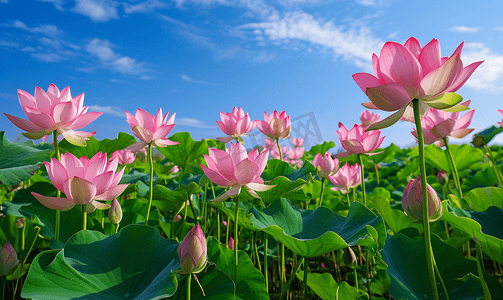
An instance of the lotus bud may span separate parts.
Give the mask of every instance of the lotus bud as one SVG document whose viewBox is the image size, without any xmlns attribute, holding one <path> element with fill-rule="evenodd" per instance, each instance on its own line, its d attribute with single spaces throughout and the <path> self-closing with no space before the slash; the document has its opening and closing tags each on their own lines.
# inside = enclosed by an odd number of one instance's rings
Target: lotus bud
<svg viewBox="0 0 503 300">
<path fill-rule="evenodd" d="M 304 139 L 300 138 L 293 138 L 290 140 L 293 146 L 297 148 L 303 147 Z"/>
<path fill-rule="evenodd" d="M 422 222 L 423 218 L 422 197 L 422 190 L 421 179 L 419 175 L 415 180 L 410 180 L 402 199 L 402 206 L 405 213 L 412 221 L 417 222 Z M 428 218 L 430 222 L 438 220 L 443 214 L 443 210 L 440 199 L 438 197 L 434 189 L 427 183 L 427 188 L 428 210 L 429 216 Z"/>
<path fill-rule="evenodd" d="M 25 218 L 19 218 L 16 220 L 15 227 L 19 229 L 20 229 L 24 227 L 25 225 Z"/>
<path fill-rule="evenodd" d="M 228 243 L 228 246 L 227 247 L 232 250 L 234 250 L 234 240 L 231 236 Z"/>
<path fill-rule="evenodd" d="M 343 259 L 346 265 L 351 268 L 355 268 L 357 265 L 357 258 L 354 252 L 351 248 L 352 247 L 348 247 L 344 249 Z"/>
<path fill-rule="evenodd" d="M 108 217 L 111 223 L 116 225 L 120 223 L 123 215 L 121 207 L 117 199 L 113 199 L 111 207 L 109 209 L 108 213 Z"/>
<path fill-rule="evenodd" d="M 182 270 L 182 274 L 186 274 L 197 273 L 201 272 L 205 268 L 207 261 L 207 248 L 206 239 L 202 230 L 198 222 L 189 232 L 186 236 L 183 241 L 178 247 L 177 251 L 180 258 L 180 266 Z"/>
<path fill-rule="evenodd" d="M 442 186 L 447 184 L 448 182 L 448 177 L 445 171 L 446 170 L 441 170 L 437 175 L 437 180 Z"/>
<path fill-rule="evenodd" d="M 322 178 L 327 178 L 328 176 L 332 176 L 338 171 L 339 167 L 339 160 L 336 158 L 332 158 L 330 152 L 326 152 L 323 156 L 319 153 L 317 153 L 313 161 L 313 164 L 317 171 L 318 176 Z"/>
<path fill-rule="evenodd" d="M 19 264 L 19 259 L 18 261 L 17 255 L 14 249 L 11 244 L 8 241 L 0 250 L 0 277 L 2 276 L 6 276 L 12 274 L 16 269 Z"/>
</svg>

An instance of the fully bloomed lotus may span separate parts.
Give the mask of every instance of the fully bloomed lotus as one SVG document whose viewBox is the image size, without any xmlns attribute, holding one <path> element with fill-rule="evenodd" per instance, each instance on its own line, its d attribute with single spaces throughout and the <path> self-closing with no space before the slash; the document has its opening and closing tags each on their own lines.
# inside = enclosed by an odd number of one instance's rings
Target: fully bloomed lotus
<svg viewBox="0 0 503 300">
<path fill-rule="evenodd" d="M 460 57 L 464 43 L 461 43 L 450 57 L 441 57 L 440 50 L 440 45 L 437 39 L 433 39 L 421 49 L 420 43 L 412 36 L 403 45 L 395 42 L 387 42 L 383 47 L 379 56 L 373 55 L 372 60 L 374 75 L 366 73 L 357 73 L 353 75 L 355 81 L 372 102 L 362 103 L 367 108 L 384 110 L 389 112 L 398 111 L 387 118 L 371 126 L 370 129 L 378 129 L 390 126 L 400 119 L 413 99 L 420 99 L 420 115 L 424 114 L 429 106 L 439 109 L 451 108 L 457 111 L 466 110 L 466 107 L 457 105 L 462 99 L 460 95 L 451 94 L 458 90 L 465 83 L 482 61 L 476 62 L 464 67 Z"/>
<path fill-rule="evenodd" d="M 335 187 L 330 188 L 335 191 L 340 190 L 342 194 L 347 194 L 351 188 L 355 187 L 362 183 L 361 174 L 361 170 L 359 164 L 356 164 L 351 166 L 347 163 L 339 169 L 333 176 L 328 176 L 328 178 Z"/>
<path fill-rule="evenodd" d="M 385 137 L 380 137 L 380 130 L 365 131 L 365 128 L 359 124 L 355 124 L 352 129 L 348 131 L 342 123 L 339 123 L 339 129 L 337 133 L 341 142 L 342 146 L 346 151 L 334 155 L 335 157 L 340 158 L 344 158 L 349 156 L 353 154 L 361 154 L 374 155 L 379 153 L 368 153 L 378 148 L 382 143 Z"/>
<path fill-rule="evenodd" d="M 27 132 L 22 134 L 27 138 L 35 140 L 41 138 L 47 139 L 48 135 L 55 131 L 62 135 L 69 142 L 78 146 L 85 146 L 88 138 L 96 134 L 96 132 L 89 133 L 75 130 L 83 128 L 100 116 L 102 112 L 88 112 L 88 107 L 83 107 L 84 93 L 72 99 L 70 89 L 68 86 L 61 91 L 52 83 L 46 92 L 39 87 L 35 87 L 35 97 L 23 90 L 18 90 L 18 97 L 23 110 L 28 118 L 27 120 L 4 113 L 6 116 L 14 125 Z"/>
<path fill-rule="evenodd" d="M 260 120 L 256 120 L 256 124 L 258 128 L 262 133 L 268 137 L 273 140 L 282 139 L 286 139 L 290 138 L 291 125 L 290 116 L 287 116 L 285 110 L 279 113 L 275 110 L 270 116 L 264 111 L 264 121 Z"/>
<path fill-rule="evenodd" d="M 455 138 L 462 138 L 471 133 L 474 129 L 467 128 L 471 123 L 475 109 L 468 112 L 459 119 L 459 112 L 452 113 L 430 108 L 428 114 L 420 121 L 423 129 L 424 143 L 429 144 L 436 143 L 434 144 L 440 147 L 445 146 L 444 138 L 452 137 Z M 417 133 L 416 129 L 413 129 L 412 133 L 417 140 Z M 466 101 L 466 102 L 462 104 L 468 107 L 470 101 Z"/>
<path fill-rule="evenodd" d="M 200 165 L 207 177 L 214 183 L 224 188 L 231 187 L 225 193 L 215 199 L 215 201 L 223 201 L 230 197 L 238 196 L 243 186 L 253 197 L 260 198 L 255 191 L 265 191 L 275 187 L 271 185 L 265 185 L 260 177 L 266 166 L 269 152 L 266 148 L 261 153 L 255 148 L 249 154 L 241 143 L 231 143 L 229 148 L 225 151 L 217 149 L 209 148 L 209 155 L 203 155 L 206 162 L 207 166 Z"/>
<path fill-rule="evenodd" d="M 152 142 L 157 147 L 165 147 L 169 145 L 175 145 L 180 143 L 167 140 L 167 136 L 174 126 L 175 126 L 174 121 L 176 113 L 175 113 L 168 119 L 169 112 L 164 115 L 164 118 L 160 107 L 157 114 L 155 117 L 149 113 L 141 109 L 137 109 L 135 116 L 132 115 L 126 110 L 127 121 L 136 137 L 138 137 L 141 141 L 126 148 L 134 152 L 138 152 L 145 146 Z"/>
<path fill-rule="evenodd" d="M 72 208 L 77 204 L 82 205 L 86 204 L 88 213 L 96 208 L 101 209 L 108 209 L 110 205 L 95 200 L 112 200 L 119 196 L 126 188 L 130 184 L 119 184 L 124 172 L 124 168 L 117 172 L 118 158 L 108 161 L 106 154 L 99 152 L 90 159 L 84 156 L 79 159 L 69 152 L 61 155 L 61 162 L 51 157 L 51 162 L 44 162 L 48 175 L 55 187 L 66 195 L 66 198 L 58 197 L 48 197 L 32 192 L 32 195 L 45 206 L 49 208 L 66 211 Z"/>
<path fill-rule="evenodd" d="M 221 121 L 216 121 L 217 125 L 221 129 L 223 133 L 227 135 L 226 137 L 217 137 L 216 139 L 224 143 L 229 142 L 234 139 L 241 139 L 241 136 L 244 136 L 256 127 L 255 121 L 251 121 L 247 112 L 246 115 L 241 107 L 238 109 L 234 107 L 232 113 L 220 113 Z"/>
<path fill-rule="evenodd" d="M 135 154 L 131 151 L 127 149 L 120 149 L 122 150 L 117 150 L 113 152 L 110 158 L 110 160 L 113 160 L 114 158 L 118 158 L 118 163 L 122 165 L 132 164 L 135 160 Z"/>
<path fill-rule="evenodd" d="M 366 129 L 373 124 L 379 121 L 380 119 L 380 115 L 373 113 L 367 110 L 365 110 L 361 113 L 360 118 L 361 122 L 362 122 L 361 126 L 365 129 Z"/>
</svg>

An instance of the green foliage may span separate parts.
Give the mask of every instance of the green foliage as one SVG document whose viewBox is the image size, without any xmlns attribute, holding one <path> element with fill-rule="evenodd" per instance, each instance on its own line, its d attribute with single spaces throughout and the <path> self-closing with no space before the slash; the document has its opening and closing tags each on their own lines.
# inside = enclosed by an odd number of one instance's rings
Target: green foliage
<svg viewBox="0 0 503 300">
<path fill-rule="evenodd" d="M 179 167 L 182 171 L 182 173 L 197 173 L 193 170 L 199 168 L 199 164 L 204 164 L 203 154 L 208 154 L 208 143 L 204 140 L 199 141 L 197 142 L 192 139 L 190 133 L 186 132 L 179 132 L 171 136 L 170 140 L 180 143 L 179 144 L 157 149 L 167 158 L 167 159 Z"/>
<path fill-rule="evenodd" d="M 85 147 L 81 147 L 74 145 L 70 143 L 65 139 L 59 142 L 60 151 L 63 153 L 70 152 L 78 158 L 85 156 L 89 158 L 93 157 L 97 152 L 107 153 L 108 157 L 115 151 L 124 149 L 133 144 L 136 143 L 136 139 L 132 136 L 126 133 L 120 132 L 117 138 L 112 140 L 110 139 L 105 139 L 101 141 L 98 140 L 93 137 L 90 137 Z"/>
</svg>

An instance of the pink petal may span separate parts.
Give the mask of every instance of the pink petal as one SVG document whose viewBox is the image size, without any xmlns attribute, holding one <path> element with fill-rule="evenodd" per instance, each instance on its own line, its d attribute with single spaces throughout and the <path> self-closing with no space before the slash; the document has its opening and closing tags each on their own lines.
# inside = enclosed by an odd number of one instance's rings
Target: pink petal
<svg viewBox="0 0 503 300">
<path fill-rule="evenodd" d="M 61 162 L 53 158 L 51 158 L 51 163 L 44 162 L 50 179 L 53 184 L 58 190 L 63 191 L 63 184 L 67 181 L 69 177 L 65 167 Z"/>
<path fill-rule="evenodd" d="M 247 158 L 248 158 L 248 154 L 245 147 L 240 143 L 239 142 L 234 145 L 235 144 L 231 144 L 229 156 L 230 155 L 234 164 L 235 165 Z"/>
<path fill-rule="evenodd" d="M 149 130 L 139 125 L 137 126 L 136 126 L 132 129 L 135 136 L 139 138 L 140 140 L 144 142 L 149 143 L 152 141 L 153 137 L 153 133 Z"/>
<path fill-rule="evenodd" d="M 217 125 L 222 132 L 227 135 L 232 135 L 234 132 L 227 127 L 224 123 L 220 121 L 216 121 Z M 231 138 L 232 140 L 232 137 Z"/>
<path fill-rule="evenodd" d="M 416 38 L 412 37 L 405 42 L 404 47 L 408 49 L 414 56 L 415 58 L 419 60 L 419 58 L 421 51 L 421 47 L 419 42 Z"/>
<path fill-rule="evenodd" d="M 154 140 L 154 144 L 158 147 L 162 147 L 161 148 L 172 145 L 176 145 L 181 144 L 178 142 L 172 141 L 168 139 L 157 139 L 159 140 Z"/>
<path fill-rule="evenodd" d="M 266 191 L 271 189 L 275 187 L 277 185 L 268 185 L 257 183 L 252 182 L 245 185 L 245 186 L 250 189 L 256 191 Z"/>
<path fill-rule="evenodd" d="M 66 196 L 74 202 L 81 205 L 86 204 L 92 201 L 96 194 L 96 187 L 94 183 L 85 179 L 77 177 L 69 178 L 64 185 L 64 191 Z"/>
<path fill-rule="evenodd" d="M 268 136 L 270 133 L 270 127 L 268 123 L 264 121 L 260 120 L 256 120 L 256 125 L 257 127 L 263 134 Z"/>
<path fill-rule="evenodd" d="M 154 117 L 149 113 L 141 109 L 137 109 L 135 116 L 136 120 L 138 121 L 138 125 L 150 131 L 154 131 Z"/>
<path fill-rule="evenodd" d="M 227 143 L 233 140 L 235 138 L 231 136 L 227 136 L 225 137 L 216 137 L 217 140 L 223 143 Z"/>
<path fill-rule="evenodd" d="M 225 178 L 230 181 L 234 178 L 234 164 L 230 155 L 227 153 L 223 151 L 213 151 L 214 160 L 216 168 L 216 171 Z"/>
<path fill-rule="evenodd" d="M 18 90 L 18 98 L 21 105 L 24 111 L 24 107 L 27 107 L 36 108 L 36 103 L 35 99 L 31 94 L 27 92 L 22 90 Z"/>
<path fill-rule="evenodd" d="M 139 142 L 134 144 L 133 144 L 126 148 L 126 149 L 135 153 L 139 151 L 145 147 L 147 143 L 145 142 Z"/>
<path fill-rule="evenodd" d="M 47 94 L 40 87 L 36 87 L 35 90 L 35 98 L 37 107 L 36 107 L 39 111 L 47 113 L 51 112 L 50 111 L 51 105 L 51 101 Z"/>
<path fill-rule="evenodd" d="M 411 100 L 406 90 L 401 86 L 395 83 L 387 83 L 389 84 L 382 85 L 375 87 L 367 89 L 367 94 L 369 98 L 375 106 L 382 110 L 387 111 L 394 111 L 402 108 L 406 106 Z"/>
<path fill-rule="evenodd" d="M 109 188 L 110 187 L 114 177 L 114 173 L 113 171 L 109 171 L 98 175 L 90 180 L 95 184 L 96 188 L 96 195 L 100 195 L 106 192 Z M 114 197 L 111 199 L 105 199 L 108 200 L 112 200 Z"/>
<path fill-rule="evenodd" d="M 132 130 L 134 127 L 139 125 L 137 119 L 131 114 L 127 111 L 125 111 L 125 113 L 127 118 L 126 122 L 127 121 L 131 128 Z"/>
<path fill-rule="evenodd" d="M 358 154 L 359 153 L 364 153 L 365 151 L 361 142 L 357 140 L 351 139 L 346 139 L 348 140 L 341 141 L 341 143 L 348 153 Z"/>
<path fill-rule="evenodd" d="M 27 120 L 14 116 L 4 113 L 5 116 L 17 127 L 25 131 L 30 132 L 38 132 L 45 129 L 41 127 L 28 120 Z"/>
<path fill-rule="evenodd" d="M 483 61 L 479 61 L 471 64 L 468 66 L 464 67 L 460 75 L 459 73 L 456 79 L 452 84 L 447 91 L 448 92 L 454 92 L 456 91 L 466 83 L 466 82 L 477 68 L 479 65 L 483 63 Z"/>
<path fill-rule="evenodd" d="M 168 125 L 162 125 L 161 127 L 157 128 L 153 135 L 152 139 L 156 140 L 159 139 L 165 139 L 166 137 L 175 125 L 176 124 L 172 124 Z"/>
<path fill-rule="evenodd" d="M 433 39 L 423 48 L 419 57 L 419 61 L 423 70 L 423 75 L 425 75 L 441 66 L 440 44 L 437 39 Z"/>
<path fill-rule="evenodd" d="M 239 194 L 241 191 L 241 187 L 243 186 L 239 185 L 235 185 L 231 187 L 226 193 L 231 196 L 235 196 Z"/>
<path fill-rule="evenodd" d="M 122 184 L 114 186 L 103 193 L 98 195 L 93 198 L 96 200 L 112 200 L 116 198 L 120 195 L 122 194 L 129 184 Z"/>
<path fill-rule="evenodd" d="M 372 151 L 376 149 L 380 146 L 379 141 L 382 143 L 383 137 L 381 140 L 380 137 L 380 133 L 375 132 L 377 133 L 369 135 L 365 140 L 364 138 L 363 144 L 364 152 L 362 153 L 367 153 Z"/>
<path fill-rule="evenodd" d="M 455 120 L 451 119 L 448 119 L 438 124 L 431 128 L 430 132 L 434 135 L 439 138 L 443 138 L 449 136 L 455 124 Z"/>
<path fill-rule="evenodd" d="M 260 176 L 260 170 L 256 163 L 253 162 L 248 159 L 245 159 L 235 166 L 235 176 L 238 182 L 243 185 L 252 182 L 256 177 Z"/>
<path fill-rule="evenodd" d="M 101 210 L 109 209 L 111 206 L 109 204 L 103 203 L 96 201 L 93 200 L 93 201 L 87 204 L 88 206 L 90 205 L 96 209 Z M 94 212 L 94 209 L 93 210 Z"/>
<path fill-rule="evenodd" d="M 80 129 L 88 125 L 95 120 L 104 113 L 100 112 L 89 112 L 75 118 L 72 123 L 66 128 L 70 129 L 74 129 L 72 130 Z"/>
<path fill-rule="evenodd" d="M 471 133 L 474 129 L 470 129 L 466 128 L 467 129 L 463 129 L 453 130 L 450 134 L 450 136 L 456 138 L 462 138 Z"/>
<path fill-rule="evenodd" d="M 75 203 L 70 200 L 71 199 L 56 197 L 47 197 L 34 192 L 30 192 L 40 203 L 49 208 L 59 210 L 66 211 L 74 207 Z"/>
<path fill-rule="evenodd" d="M 470 124 L 472 120 L 475 110 L 471 110 L 465 114 L 460 118 L 457 120 L 453 130 L 463 129 L 467 128 Z"/>
<path fill-rule="evenodd" d="M 38 111 L 38 110 L 27 107 L 25 110 L 25 112 L 29 120 L 33 122 L 36 125 L 41 127 L 42 128 L 47 129 L 53 126 L 55 123 L 51 116 L 50 116 L 46 113 Z"/>
<path fill-rule="evenodd" d="M 339 152 L 341 153 L 334 154 L 333 157 L 342 159 L 343 158 L 349 157 L 349 156 L 353 154 L 354 153 L 346 152 Z"/>
<path fill-rule="evenodd" d="M 371 102 L 365 102 L 361 104 L 363 105 L 361 106 L 363 106 L 369 109 L 373 109 L 377 110 L 380 109 Z"/>
<path fill-rule="evenodd" d="M 81 161 L 71 153 L 69 152 L 64 153 L 66 154 L 61 155 L 61 163 L 64 167 L 68 176 L 68 178 L 76 176 L 83 174 L 84 169 Z"/>
<path fill-rule="evenodd" d="M 217 172 L 212 170 L 207 167 L 200 165 L 203 170 L 203 171 L 205 174 L 211 181 L 219 186 L 224 187 L 228 187 L 235 183 L 234 182 L 227 179 Z"/>
<path fill-rule="evenodd" d="M 421 86 L 423 89 L 425 94 L 424 99 L 436 97 L 438 95 L 446 92 L 453 83 L 457 76 L 462 70 L 462 62 L 459 55 L 455 55 L 446 62 L 443 65 L 427 74 L 421 81 Z"/>
<path fill-rule="evenodd" d="M 254 161 L 257 165 L 259 169 L 259 176 L 262 174 L 267 164 L 267 162 L 269 154 L 269 150 L 264 150 L 266 151 L 263 151 L 256 157 Z"/>
<path fill-rule="evenodd" d="M 63 137 L 69 142 L 74 145 L 81 146 L 86 146 L 86 142 L 89 138 L 89 137 L 93 136 L 97 133 L 95 132 L 86 132 L 70 130 L 66 130 L 62 132 Z"/>
<path fill-rule="evenodd" d="M 388 77 L 407 91 L 408 95 L 412 98 L 419 94 L 422 94 L 419 84 L 420 80 L 423 76 L 422 68 L 415 56 L 406 48 L 402 45 L 394 42 L 387 42 L 382 49 L 379 58 L 380 70 L 384 77 L 384 78 Z M 387 82 L 390 82 L 386 79 Z"/>
<path fill-rule="evenodd" d="M 367 88 L 371 87 L 375 87 L 383 84 L 381 82 L 379 79 L 372 75 L 367 73 L 357 73 L 352 75 L 353 78 L 360 88 L 364 93 L 367 93 Z"/>
</svg>

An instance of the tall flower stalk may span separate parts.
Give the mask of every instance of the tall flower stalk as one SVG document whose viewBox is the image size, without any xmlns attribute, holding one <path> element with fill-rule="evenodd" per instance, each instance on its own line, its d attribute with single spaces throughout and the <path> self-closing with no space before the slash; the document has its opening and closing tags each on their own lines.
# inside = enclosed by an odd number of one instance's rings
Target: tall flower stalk
<svg viewBox="0 0 503 300">
<path fill-rule="evenodd" d="M 53 142 L 56 159 L 59 161 L 61 160 L 59 147 L 58 138 L 58 133 L 57 131 L 53 131 Z M 60 218 L 61 212 L 60 210 L 56 210 L 55 229 L 55 240 L 59 240 L 60 224 Z M 61 191 L 57 189 L 57 197 L 61 197 Z"/>
<path fill-rule="evenodd" d="M 150 214 L 151 207 L 153 196 L 153 175 L 154 171 L 153 169 L 152 148 L 152 142 L 149 142 L 147 148 L 147 158 L 149 166 L 149 197 L 147 213 L 145 221 L 145 225 L 148 225 L 148 222 Z"/>
<path fill-rule="evenodd" d="M 457 168 L 451 152 L 449 148 L 448 141 L 446 137 L 444 137 L 443 140 L 445 144 L 446 150 L 446 152 L 448 155 L 449 160 L 453 169 L 453 173 L 454 181 L 460 197 L 463 198 L 462 186 L 461 185 Z"/>
</svg>

